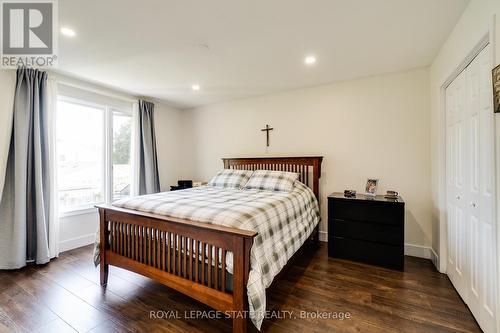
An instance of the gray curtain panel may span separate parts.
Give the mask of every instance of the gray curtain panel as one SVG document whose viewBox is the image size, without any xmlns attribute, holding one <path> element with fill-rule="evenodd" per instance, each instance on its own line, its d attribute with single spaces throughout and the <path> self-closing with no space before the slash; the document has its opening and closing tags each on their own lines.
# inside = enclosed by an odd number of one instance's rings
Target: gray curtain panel
<svg viewBox="0 0 500 333">
<path fill-rule="evenodd" d="M 158 167 L 154 119 L 154 103 L 139 100 L 139 195 L 155 193 L 160 192 L 160 187 Z"/>
<path fill-rule="evenodd" d="M 47 98 L 47 73 L 35 69 L 19 68 L 17 72 L 17 78 L 14 102 L 13 128 L 7 164 L 6 177 L 0 204 L 0 269 L 14 269 L 22 267 L 31 261 L 42 265 L 50 260 L 48 236 L 50 198 L 49 187 L 51 179 L 48 162 L 49 144 Z"/>
</svg>

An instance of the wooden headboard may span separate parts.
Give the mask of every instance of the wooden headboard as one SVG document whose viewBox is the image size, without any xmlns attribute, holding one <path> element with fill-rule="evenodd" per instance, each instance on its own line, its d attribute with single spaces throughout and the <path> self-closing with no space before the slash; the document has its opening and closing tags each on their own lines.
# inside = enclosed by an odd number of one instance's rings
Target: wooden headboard
<svg viewBox="0 0 500 333">
<path fill-rule="evenodd" d="M 299 180 L 307 186 L 311 188 L 317 199 L 319 200 L 319 179 L 321 176 L 321 165 L 323 157 L 321 156 L 316 156 L 312 157 L 266 157 L 244 158 L 223 158 L 224 166 L 225 169 L 255 170 L 269 170 L 295 172 L 299 174 Z"/>
</svg>

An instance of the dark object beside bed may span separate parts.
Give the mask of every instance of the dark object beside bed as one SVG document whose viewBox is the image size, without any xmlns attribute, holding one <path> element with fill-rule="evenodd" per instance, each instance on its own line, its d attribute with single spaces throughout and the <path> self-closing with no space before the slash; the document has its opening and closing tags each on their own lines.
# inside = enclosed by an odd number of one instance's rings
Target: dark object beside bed
<svg viewBox="0 0 500 333">
<path fill-rule="evenodd" d="M 193 181 L 191 180 L 178 180 L 178 185 L 176 186 L 171 186 L 170 189 L 172 191 L 185 189 L 192 188 L 193 186 Z"/>
<path fill-rule="evenodd" d="M 404 214 L 405 204 L 401 197 L 397 199 L 388 199 L 383 196 L 367 197 L 360 195 L 348 198 L 341 193 L 333 193 L 328 198 L 328 227 L 329 239 L 328 244 L 329 256 L 372 264 L 403 271 L 404 267 Z"/>
</svg>

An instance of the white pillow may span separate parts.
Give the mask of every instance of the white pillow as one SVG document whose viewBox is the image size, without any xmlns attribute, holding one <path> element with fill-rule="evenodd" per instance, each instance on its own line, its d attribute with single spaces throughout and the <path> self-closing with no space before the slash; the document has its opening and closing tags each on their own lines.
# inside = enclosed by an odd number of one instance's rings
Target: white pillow
<svg viewBox="0 0 500 333">
<path fill-rule="evenodd" d="M 288 192 L 292 191 L 295 181 L 299 179 L 299 174 L 290 172 L 279 171 L 261 170 L 256 170 L 250 178 L 245 187 L 247 189 L 253 189 L 273 191 L 279 191 Z"/>
<path fill-rule="evenodd" d="M 224 169 L 219 172 L 216 176 L 212 178 L 208 184 L 208 186 L 216 187 L 221 188 L 228 188 L 239 189 L 243 188 L 253 173 L 253 171 L 247 170 L 228 169 Z"/>
</svg>

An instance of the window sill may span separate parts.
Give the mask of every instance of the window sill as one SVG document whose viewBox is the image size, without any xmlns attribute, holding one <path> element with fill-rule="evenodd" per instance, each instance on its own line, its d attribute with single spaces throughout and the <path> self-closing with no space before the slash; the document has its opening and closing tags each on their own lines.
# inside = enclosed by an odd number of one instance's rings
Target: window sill
<svg viewBox="0 0 500 333">
<path fill-rule="evenodd" d="M 61 212 L 59 214 L 59 218 L 63 218 L 68 217 L 82 215 L 97 213 L 97 208 L 96 208 L 89 206 L 90 207 L 81 208 L 77 208 L 73 210 Z"/>
</svg>

